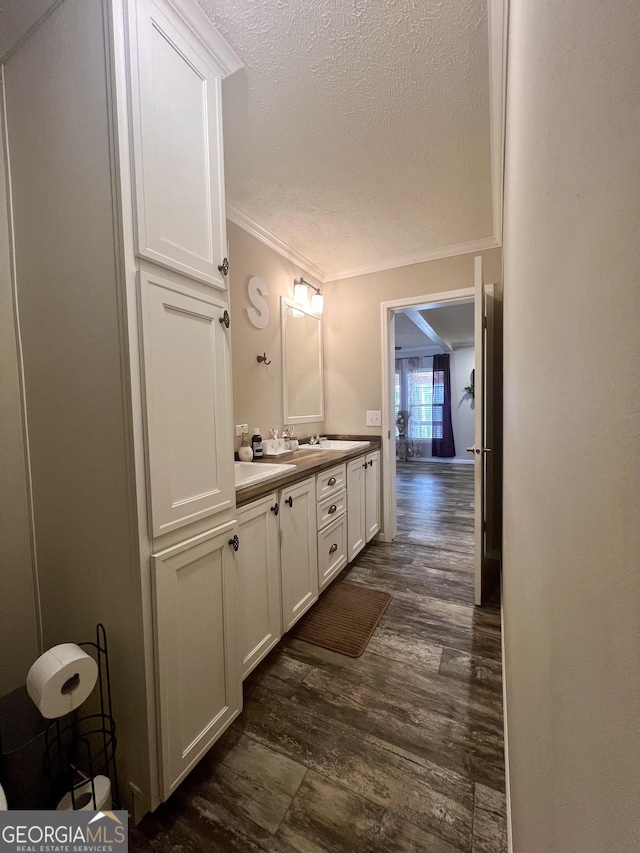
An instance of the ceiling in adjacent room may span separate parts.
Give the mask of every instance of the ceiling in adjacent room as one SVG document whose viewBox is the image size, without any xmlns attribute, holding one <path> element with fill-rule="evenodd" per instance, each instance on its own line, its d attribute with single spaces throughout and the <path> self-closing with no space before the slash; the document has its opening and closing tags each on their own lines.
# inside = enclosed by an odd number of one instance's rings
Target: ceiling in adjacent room
<svg viewBox="0 0 640 853">
<path fill-rule="evenodd" d="M 327 279 L 347 271 L 395 265 L 396 261 L 493 236 L 491 178 L 488 33 L 486 0 L 315 0 L 198 0 L 246 66 L 223 83 L 226 188 L 228 204 L 325 271 Z"/>
<path fill-rule="evenodd" d="M 455 350 L 462 347 L 473 346 L 474 340 L 474 305 L 472 301 L 442 306 L 436 308 L 406 309 L 407 313 L 399 310 L 395 314 L 395 343 L 398 357 L 408 355 L 417 350 L 424 351 L 424 354 Z M 427 328 L 419 323 L 421 318 L 426 321 Z M 435 337 L 428 332 L 429 327 L 434 331 Z M 442 341 L 448 346 L 443 348 Z"/>
</svg>

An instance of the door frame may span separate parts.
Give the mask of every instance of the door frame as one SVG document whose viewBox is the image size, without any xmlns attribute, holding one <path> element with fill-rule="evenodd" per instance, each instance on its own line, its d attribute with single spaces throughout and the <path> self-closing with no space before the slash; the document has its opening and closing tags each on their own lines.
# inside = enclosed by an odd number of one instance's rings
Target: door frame
<svg viewBox="0 0 640 853">
<path fill-rule="evenodd" d="M 396 471 L 394 405 L 392 375 L 395 371 L 395 326 L 393 320 L 395 314 L 399 309 L 429 305 L 432 309 L 455 302 L 473 302 L 475 297 L 474 287 L 415 296 L 381 303 L 382 400 L 382 530 L 378 537 L 383 541 L 390 542 L 397 536 Z"/>
</svg>

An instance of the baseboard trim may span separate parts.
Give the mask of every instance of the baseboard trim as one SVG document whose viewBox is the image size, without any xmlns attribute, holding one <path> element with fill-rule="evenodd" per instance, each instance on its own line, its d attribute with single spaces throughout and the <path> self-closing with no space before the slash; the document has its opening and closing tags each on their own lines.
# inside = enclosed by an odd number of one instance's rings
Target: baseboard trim
<svg viewBox="0 0 640 853">
<path fill-rule="evenodd" d="M 504 630 L 505 625 L 504 614 L 503 581 L 503 575 L 501 574 L 500 588 L 501 598 L 501 636 L 502 670 L 503 714 L 504 744 L 505 770 L 506 812 L 507 836 L 507 841 L 508 853 L 513 853 L 512 817 L 511 804 L 510 774 L 509 755 L 508 721 L 507 704 L 507 692 L 506 685 L 507 681 Z"/>
</svg>

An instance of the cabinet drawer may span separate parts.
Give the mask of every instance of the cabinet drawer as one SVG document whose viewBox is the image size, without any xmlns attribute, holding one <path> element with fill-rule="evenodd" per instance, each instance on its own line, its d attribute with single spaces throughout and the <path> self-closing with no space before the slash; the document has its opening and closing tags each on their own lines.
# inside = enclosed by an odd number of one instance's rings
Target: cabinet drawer
<svg viewBox="0 0 640 853">
<path fill-rule="evenodd" d="M 347 535 L 346 516 L 343 515 L 334 522 L 318 533 L 318 578 L 320 590 L 324 589 L 337 575 L 347 563 Z"/>
<path fill-rule="evenodd" d="M 329 496 L 346 488 L 346 465 L 342 464 L 317 475 L 317 499 L 320 501 Z"/>
<path fill-rule="evenodd" d="M 346 510 L 346 490 L 330 496 L 317 504 L 317 525 L 319 531 L 328 524 L 344 514 Z"/>
</svg>

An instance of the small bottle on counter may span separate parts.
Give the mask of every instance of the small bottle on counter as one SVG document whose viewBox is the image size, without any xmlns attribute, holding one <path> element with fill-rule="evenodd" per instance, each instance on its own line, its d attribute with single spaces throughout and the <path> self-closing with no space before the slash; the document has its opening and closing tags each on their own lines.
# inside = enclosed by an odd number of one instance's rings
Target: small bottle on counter
<svg viewBox="0 0 640 853">
<path fill-rule="evenodd" d="M 245 431 L 242 435 L 242 440 L 241 445 L 238 452 L 238 456 L 241 461 L 249 462 L 253 460 L 254 454 L 252 447 L 249 443 L 248 435 Z"/>
<path fill-rule="evenodd" d="M 251 443 L 253 451 L 253 458 L 258 459 L 263 458 L 263 447 L 262 438 L 259 431 L 259 428 L 255 428 Z"/>
</svg>

